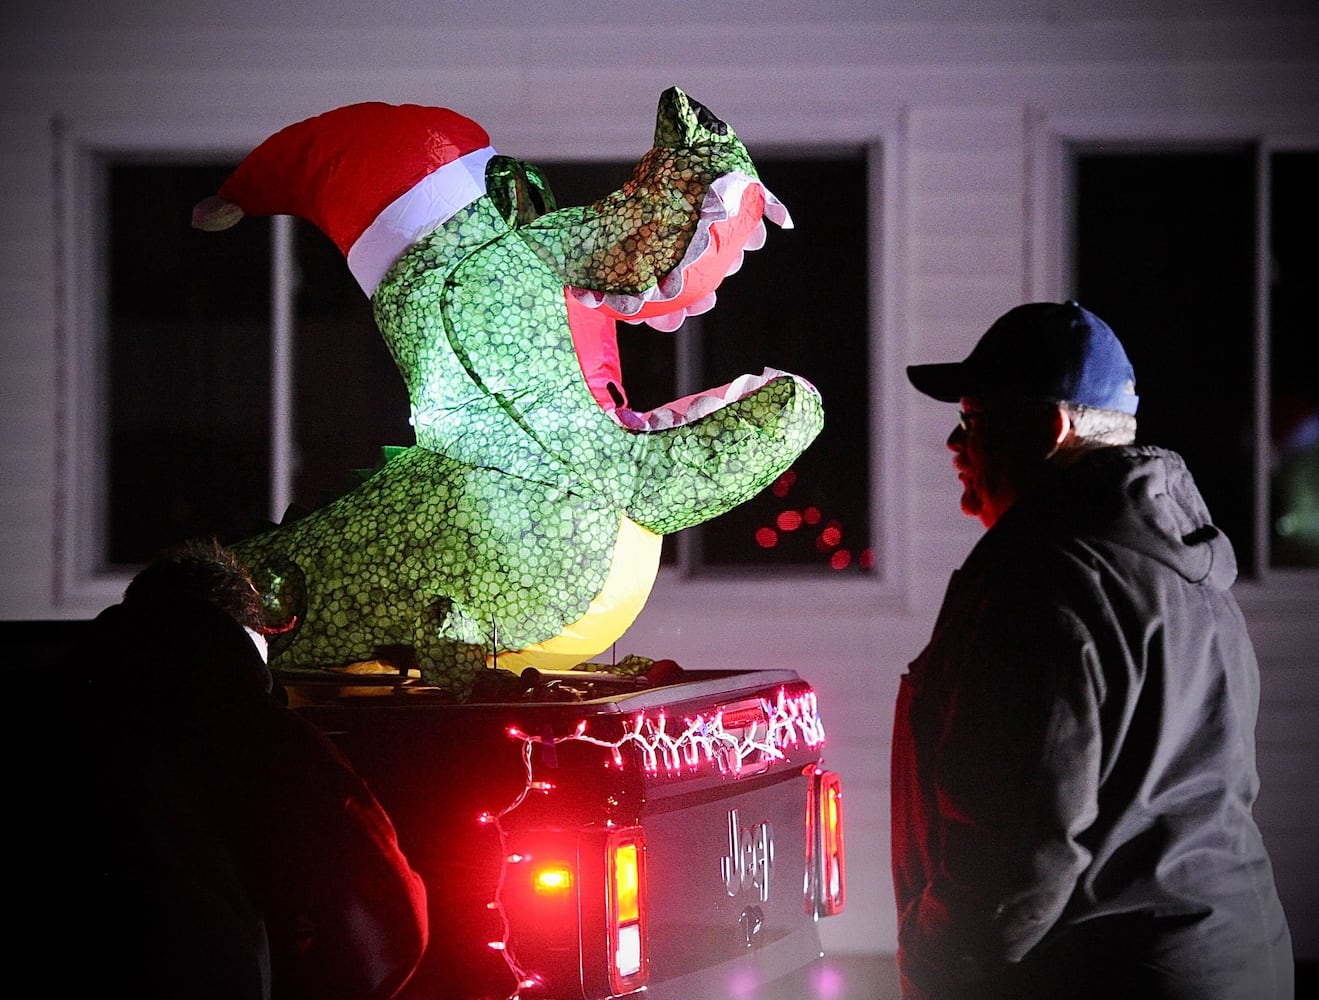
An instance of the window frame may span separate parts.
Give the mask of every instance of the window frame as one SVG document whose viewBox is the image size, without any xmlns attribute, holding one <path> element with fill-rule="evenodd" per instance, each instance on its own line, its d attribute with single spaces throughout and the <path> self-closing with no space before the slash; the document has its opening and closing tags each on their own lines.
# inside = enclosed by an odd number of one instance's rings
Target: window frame
<svg viewBox="0 0 1319 1000">
<path fill-rule="evenodd" d="M 1271 566 L 1270 561 L 1269 501 L 1272 487 L 1269 467 L 1270 333 L 1269 270 L 1267 248 L 1269 244 L 1270 155 L 1281 152 L 1319 150 L 1319 134 L 1259 132 L 1258 126 L 1247 121 L 1202 125 L 1189 121 L 1173 127 L 1165 120 L 1089 115 L 1050 115 L 1042 112 L 1031 115 L 1028 149 L 1028 204 L 1043 206 L 1028 222 L 1030 298 L 1057 300 L 1068 294 L 1074 272 L 1074 166 L 1077 153 L 1099 149 L 1109 152 L 1182 152 L 1253 147 L 1255 155 L 1256 199 L 1253 347 L 1257 375 L 1265 390 L 1256 394 L 1253 421 L 1255 517 L 1252 525 L 1255 557 L 1252 565 L 1242 566 L 1235 590 L 1244 605 L 1281 610 L 1310 608 L 1319 598 L 1319 568 Z"/>
<path fill-rule="evenodd" d="M 105 160 L 139 158 L 155 162 L 238 161 L 267 135 L 283 126 L 246 119 L 205 122 L 62 119 L 53 123 L 60 298 L 56 342 L 58 444 L 52 590 L 56 607 L 95 607 L 118 600 L 134 568 L 104 565 L 106 504 L 104 351 L 108 335 L 106 278 L 100 261 L 105 229 L 99 225 Z M 870 262 L 868 360 L 870 371 L 869 457 L 871 542 L 876 555 L 873 569 L 866 574 L 738 573 L 689 572 L 679 565 L 663 567 L 653 595 L 662 605 L 670 594 L 678 601 L 719 601 L 732 590 L 752 588 L 770 600 L 788 600 L 807 611 L 903 605 L 909 588 L 908 523 L 900 442 L 905 439 L 905 408 L 900 405 L 901 346 L 886 331 L 902 329 L 903 283 L 897 273 L 904 216 L 901 203 L 902 129 L 896 116 L 879 128 L 849 135 L 780 138 L 762 147 L 778 155 L 830 146 L 865 150 L 870 207 L 866 223 Z M 293 408 L 293 219 L 277 216 L 272 227 L 271 520 L 278 520 L 292 492 Z M 583 150 L 570 143 L 571 135 L 550 138 L 540 131 L 519 143 L 516 129 L 502 145 L 526 159 L 634 160 L 641 150 L 612 137 L 607 146 Z"/>
</svg>

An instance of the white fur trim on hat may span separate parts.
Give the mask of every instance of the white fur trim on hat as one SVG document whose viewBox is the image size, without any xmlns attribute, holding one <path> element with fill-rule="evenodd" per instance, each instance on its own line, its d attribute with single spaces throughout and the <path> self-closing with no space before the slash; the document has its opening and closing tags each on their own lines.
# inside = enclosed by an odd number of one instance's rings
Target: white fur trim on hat
<svg viewBox="0 0 1319 1000">
<path fill-rule="evenodd" d="M 386 207 L 354 242 L 347 256 L 349 269 L 367 295 L 371 296 L 392 265 L 414 244 L 485 193 L 485 167 L 496 150 L 487 146 L 466 154 L 436 169 Z"/>
</svg>

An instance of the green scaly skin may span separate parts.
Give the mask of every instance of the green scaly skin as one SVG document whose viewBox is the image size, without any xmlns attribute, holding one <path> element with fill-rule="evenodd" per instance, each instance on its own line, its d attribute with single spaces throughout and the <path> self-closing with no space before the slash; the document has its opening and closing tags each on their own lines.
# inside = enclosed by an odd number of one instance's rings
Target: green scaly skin
<svg viewBox="0 0 1319 1000">
<path fill-rule="evenodd" d="M 374 317 L 408 386 L 417 446 L 400 450 L 360 486 L 328 506 L 236 546 L 253 569 L 274 616 L 297 625 L 272 643 L 272 666 L 322 667 L 375 659 L 387 647 L 411 647 L 423 677 L 464 699 L 490 656 L 551 639 L 581 617 L 605 584 L 623 516 L 659 536 L 704 522 L 753 497 L 773 481 L 820 432 L 823 416 L 817 391 L 799 377 L 780 372 L 754 392 L 687 423 L 660 430 L 628 430 L 605 413 L 585 382 L 570 328 L 565 287 L 639 295 L 675 270 L 697 231 L 701 202 L 714 179 L 733 172 L 756 178 L 750 157 L 733 131 L 675 88 L 661 97 L 655 143 L 622 189 L 587 207 L 557 209 L 536 167 L 496 156 L 487 171 L 487 193 L 423 239 L 397 261 L 373 295 Z M 636 567 L 648 589 L 658 565 Z"/>
</svg>

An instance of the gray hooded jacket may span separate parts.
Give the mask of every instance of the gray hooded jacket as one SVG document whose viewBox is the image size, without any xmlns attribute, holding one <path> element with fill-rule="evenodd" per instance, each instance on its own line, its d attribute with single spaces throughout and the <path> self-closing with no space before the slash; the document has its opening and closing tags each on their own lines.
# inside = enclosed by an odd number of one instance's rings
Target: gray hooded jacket
<svg viewBox="0 0 1319 1000">
<path fill-rule="evenodd" d="M 1258 789 L 1254 736 L 1259 694 L 1258 664 L 1240 611 L 1229 589 L 1238 571 L 1230 542 L 1215 526 L 1181 457 L 1165 450 L 1138 446 L 1090 452 L 1020 500 L 986 533 L 950 582 L 930 643 L 902 679 L 893 742 L 893 868 L 899 916 L 899 962 L 908 998 L 1093 997 L 1122 995 L 1209 1000 L 1285 1000 L 1294 994 L 1291 941 L 1252 808 Z"/>
</svg>

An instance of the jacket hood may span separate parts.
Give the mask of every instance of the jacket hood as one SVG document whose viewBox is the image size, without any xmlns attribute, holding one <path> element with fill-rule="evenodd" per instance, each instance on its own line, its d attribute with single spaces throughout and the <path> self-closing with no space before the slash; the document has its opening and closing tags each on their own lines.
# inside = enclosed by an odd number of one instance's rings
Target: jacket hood
<svg viewBox="0 0 1319 1000">
<path fill-rule="evenodd" d="M 1192 583 L 1226 590 L 1235 582 L 1238 567 L 1234 550 L 1228 537 L 1212 523 L 1211 515 L 1181 455 L 1152 445 L 1098 448 L 1064 468 L 1019 504 L 1083 537 L 1093 534 L 1157 560 Z"/>
</svg>

